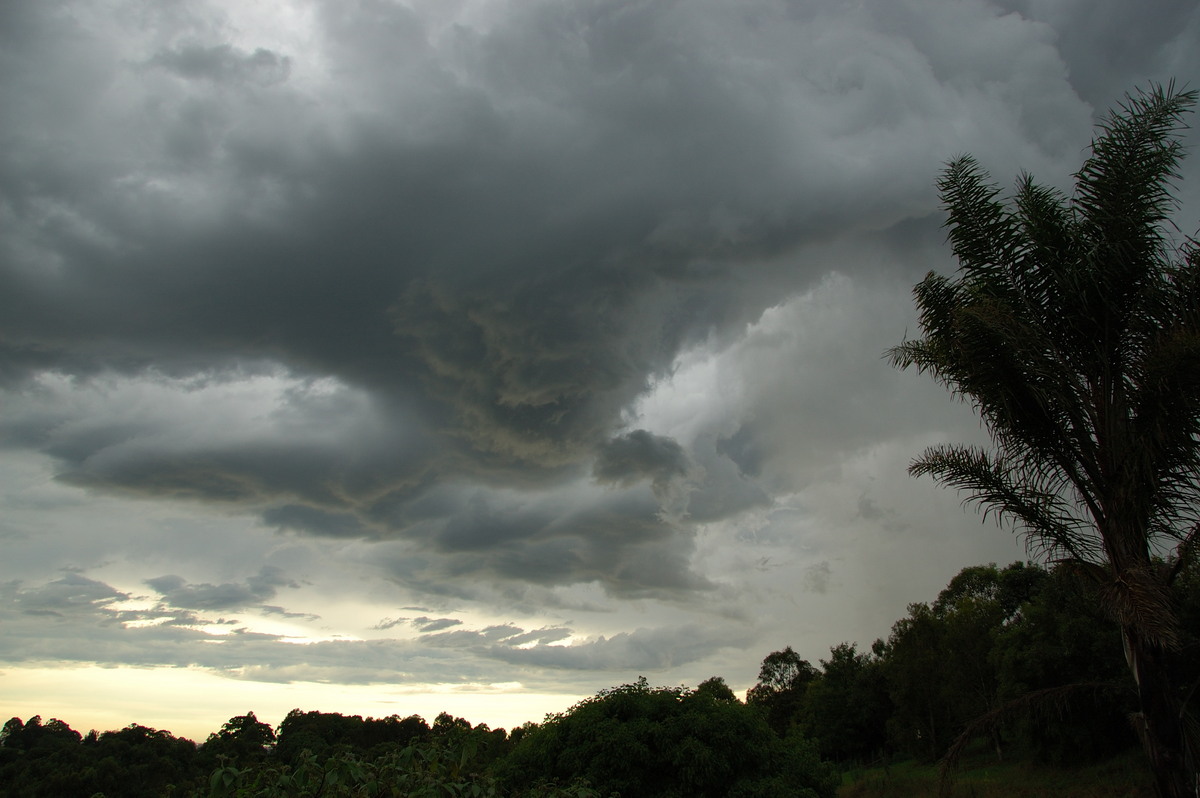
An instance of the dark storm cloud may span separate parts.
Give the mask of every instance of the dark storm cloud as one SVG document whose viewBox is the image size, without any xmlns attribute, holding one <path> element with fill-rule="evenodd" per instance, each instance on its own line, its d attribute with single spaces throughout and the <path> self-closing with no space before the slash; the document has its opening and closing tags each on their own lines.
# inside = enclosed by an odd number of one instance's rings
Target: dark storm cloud
<svg viewBox="0 0 1200 798">
<path fill-rule="evenodd" d="M 290 504 L 280 507 L 271 508 L 262 512 L 262 519 L 267 525 L 331 537 L 368 537 L 373 533 L 354 515 L 347 513 L 334 513 L 303 505 Z"/>
<path fill-rule="evenodd" d="M 1200 32 L 1200 7 L 1190 0 L 1160 0 L 1141 6 L 1117 0 L 1066 0 L 1054 4 L 1033 0 L 997 0 L 997 5 L 1052 26 L 1058 39 L 1058 48 L 1068 67 L 1072 83 L 1081 95 L 1099 109 L 1109 107 L 1114 100 L 1114 88 L 1121 92 L 1151 79 L 1164 82 L 1174 78 L 1188 80 L 1200 73 L 1200 54 L 1196 45 Z"/>
<path fill-rule="evenodd" d="M 16 611 L 29 615 L 39 615 L 62 618 L 81 612 L 91 613 L 107 604 L 129 598 L 127 594 L 122 593 L 103 583 L 88 578 L 78 573 L 68 573 L 59 579 L 34 588 L 22 588 L 19 582 L 11 582 L 4 586 L 3 593 Z"/>
<path fill-rule="evenodd" d="M 380 549 L 373 561 L 398 582 L 434 594 L 473 600 L 483 599 L 488 593 L 472 576 L 543 586 L 596 583 L 613 595 L 675 597 L 714 586 L 691 567 L 690 556 L 694 546 L 693 534 L 662 515 L 659 502 L 649 490 L 635 488 L 617 492 L 578 489 L 563 496 L 548 497 L 531 493 L 474 491 L 460 496 L 451 509 L 409 525 L 403 534 L 407 542 L 421 545 L 418 554 L 408 545 Z"/>
<path fill-rule="evenodd" d="M 289 611 L 280 606 L 263 604 L 255 608 L 260 612 L 266 615 L 288 618 L 297 618 L 312 621 L 320 620 L 320 616 L 312 613 L 296 612 Z"/>
<path fill-rule="evenodd" d="M 204 3 L 115 15 L 80 4 L 7 3 L 0 98 L 6 108 L 0 166 L 0 383 L 7 387 L 3 445 L 37 450 L 55 459 L 61 480 L 99 491 L 237 504 L 257 510 L 266 526 L 325 537 L 402 540 L 416 547 L 388 569 L 400 581 L 446 595 L 473 591 L 472 578 L 551 585 L 598 583 L 615 596 L 676 596 L 713 587 L 689 565 L 695 542 L 683 519 L 717 518 L 765 500 L 750 482 L 773 456 L 777 430 L 763 421 L 717 431 L 694 459 L 678 440 L 633 427 L 627 412 L 686 348 L 739 335 L 761 312 L 820 279 L 830 264 L 801 254 L 838 236 L 870 237 L 930 215 L 935 168 L 954 151 L 1001 142 L 1033 166 L 1075 151 L 1081 106 L 1065 79 L 1051 29 L 980 3 L 867 3 L 854 7 L 772 3 L 529 2 L 450 24 L 397 3 L 351 2 L 318 5 L 305 47 L 231 40 L 233 27 Z M 189 584 L 163 577 L 151 584 L 178 607 L 217 608 L 267 601 L 283 583 Z M 554 498 L 585 483 L 588 473 L 614 489 L 601 496 Z M 1147 21 L 1148 47 L 1169 41 Z M 253 385 L 258 405 L 236 392 Z"/>
<path fill-rule="evenodd" d="M 242 609 L 259 605 L 275 596 L 280 587 L 298 587 L 297 583 L 285 577 L 282 570 L 273 566 L 263 566 L 258 573 L 239 583 L 203 584 L 189 584 L 181 576 L 167 575 L 146 580 L 146 584 L 160 594 L 163 602 L 170 606 L 188 609 L 211 610 Z M 279 614 L 280 608 L 272 607 L 274 613 Z"/>
<path fill-rule="evenodd" d="M 246 53 L 228 45 L 205 46 L 193 43 L 159 51 L 148 61 L 148 65 L 167 69 L 187 79 L 206 79 L 219 82 L 234 80 L 245 80 L 266 85 L 286 80 L 290 69 L 290 59 L 262 48 L 257 49 L 252 53 Z"/>
<path fill-rule="evenodd" d="M 412 622 L 421 632 L 426 634 L 443 630 L 454 626 L 461 625 L 462 621 L 451 618 L 443 618 L 433 619 L 425 617 L 414 618 Z"/>
<path fill-rule="evenodd" d="M 733 435 L 718 438 L 716 442 L 716 451 L 720 454 L 725 456 L 735 463 L 741 473 L 747 476 L 754 477 L 761 473 L 763 462 L 763 453 L 756 442 L 750 424 L 742 424 Z"/>
<path fill-rule="evenodd" d="M 690 469 L 690 462 L 682 447 L 672 439 L 639 429 L 612 439 L 599 448 L 592 475 L 599 481 L 628 487 L 643 479 L 649 479 L 657 491 L 665 491 L 671 481 L 685 477 Z"/>
</svg>

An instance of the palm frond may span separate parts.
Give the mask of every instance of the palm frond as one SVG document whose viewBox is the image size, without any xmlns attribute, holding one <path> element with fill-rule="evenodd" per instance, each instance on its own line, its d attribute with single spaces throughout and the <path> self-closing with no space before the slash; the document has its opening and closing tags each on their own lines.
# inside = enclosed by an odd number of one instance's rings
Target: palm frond
<svg viewBox="0 0 1200 798">
<path fill-rule="evenodd" d="M 1198 98 L 1196 90 L 1177 92 L 1172 81 L 1167 87 L 1155 86 L 1129 97 L 1099 125 L 1103 134 L 1092 141 L 1092 154 L 1076 174 L 1077 188 L 1075 204 L 1093 230 L 1117 233 L 1107 243 L 1129 247 L 1135 243 L 1156 237 L 1160 222 L 1167 220 L 1177 204 L 1172 191 L 1183 149 L 1176 134 L 1187 126 L 1183 122 Z"/>
<path fill-rule="evenodd" d="M 1000 189 L 989 182 L 987 176 L 971 156 L 963 156 L 949 163 L 938 183 L 938 188 L 947 212 L 947 225 L 953 251 L 968 279 L 983 278 L 1010 262 L 1012 255 L 1020 245 L 1018 224 L 1003 202 L 999 201 Z"/>
<path fill-rule="evenodd" d="M 979 448 L 950 445 L 942 445 L 929 448 L 910 465 L 909 472 L 915 476 L 929 475 L 967 494 L 963 502 L 979 505 L 985 518 L 994 513 L 1001 522 L 1010 522 L 1026 535 L 1028 543 L 1086 561 L 1098 556 L 1098 549 L 1087 533 L 1088 522 L 1080 516 L 1074 503 L 1064 498 L 1061 485 L 1053 484 L 1053 474 L 1036 474 L 1022 464 L 996 457 Z"/>
</svg>

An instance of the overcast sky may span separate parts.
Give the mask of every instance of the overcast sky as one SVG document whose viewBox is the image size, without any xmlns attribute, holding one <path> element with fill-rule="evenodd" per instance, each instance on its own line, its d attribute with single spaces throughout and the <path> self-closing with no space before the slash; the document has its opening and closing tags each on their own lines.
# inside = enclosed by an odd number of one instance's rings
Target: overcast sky
<svg viewBox="0 0 1200 798">
<path fill-rule="evenodd" d="M 290 708 L 379 715 L 451 713 L 510 727 L 644 674 L 654 684 L 693 684 L 717 674 L 744 691 L 767 653 L 790 645 L 815 664 L 842 640 L 869 646 L 915 601 L 929 600 L 964 565 L 1023 558 L 1022 542 L 960 507 L 960 496 L 906 474 L 907 462 L 932 442 L 982 440 L 977 419 L 929 379 L 891 369 L 881 353 L 917 331 L 909 290 L 929 269 L 952 270 L 933 181 L 946 160 L 969 151 L 1006 187 L 1025 169 L 1047 184 L 1069 186 L 1101 113 L 1150 80 L 1200 84 L 1200 7 L 1192 0 L 301 0 L 8 0 L 0 6 L 0 713 L 59 717 L 81 730 L 141 723 L 200 738 L 247 709 L 276 724 Z M 1180 229 L 1194 235 L 1200 215 L 1200 158 L 1185 163 Z"/>
</svg>

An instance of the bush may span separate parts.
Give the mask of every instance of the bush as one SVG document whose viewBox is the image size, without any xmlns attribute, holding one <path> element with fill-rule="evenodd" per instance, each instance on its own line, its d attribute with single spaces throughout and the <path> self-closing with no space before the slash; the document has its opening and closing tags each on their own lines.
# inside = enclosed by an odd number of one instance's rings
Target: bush
<svg viewBox="0 0 1200 798">
<path fill-rule="evenodd" d="M 679 687 L 650 688 L 644 680 L 603 691 L 527 733 L 504 760 L 498 763 L 497 772 L 502 783 L 513 788 L 525 788 L 544 778 L 564 783 L 579 776 L 602 795 L 646 796 L 650 798 L 694 798 L 790 796 L 805 798 L 833 798 L 837 781 L 832 768 L 820 760 L 813 742 L 797 734 L 782 739 L 772 731 L 759 711 L 712 690 L 694 691 Z"/>
</svg>

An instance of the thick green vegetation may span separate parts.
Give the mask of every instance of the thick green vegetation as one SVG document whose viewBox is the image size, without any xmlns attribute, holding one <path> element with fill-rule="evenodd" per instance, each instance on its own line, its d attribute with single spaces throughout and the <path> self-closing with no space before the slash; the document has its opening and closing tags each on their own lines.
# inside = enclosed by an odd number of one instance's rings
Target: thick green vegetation
<svg viewBox="0 0 1200 798">
<path fill-rule="evenodd" d="M 765 798 L 784 795 L 800 798 L 832 798 L 837 782 L 835 770 L 820 760 L 815 745 L 796 728 L 782 737 L 773 731 L 762 714 L 736 700 L 721 680 L 710 680 L 694 691 L 683 688 L 650 688 L 644 677 L 640 682 L 601 692 L 528 733 L 501 765 L 506 782 L 521 788 L 546 777 L 561 783 L 580 776 L 604 794 L 661 796 L 665 798 Z"/>
<path fill-rule="evenodd" d="M 1002 567 L 987 565 L 964 568 L 932 602 L 911 604 L 906 616 L 896 621 L 887 639 L 877 640 L 866 654 L 851 644 L 838 644 L 816 669 L 789 648 L 766 657 L 758 685 L 747 694 L 781 734 L 794 729 L 816 741 L 821 756 L 848 769 L 910 760 L 931 765 L 948 757 L 950 766 L 963 750 L 972 750 L 977 765 L 984 749 L 992 767 L 1013 765 L 1076 768 L 1103 762 L 1138 745 L 1129 717 L 1137 708 L 1137 691 L 1121 652 L 1119 631 L 1108 621 L 1100 595 L 1101 587 L 1066 564 L 1047 570 L 1024 562 Z M 1181 618 L 1181 647 L 1194 653 L 1200 646 L 1200 567 L 1192 563 L 1172 584 L 1170 600 Z M 1172 677 L 1192 686 L 1200 682 L 1200 657 L 1180 661 Z"/>
<path fill-rule="evenodd" d="M 989 755 L 970 757 L 953 782 L 945 784 L 938 766 L 910 760 L 892 765 L 853 770 L 845 774 L 845 782 L 838 794 L 840 798 L 1041 798 L 1048 795 L 1057 798 L 1151 798 L 1154 793 L 1151 776 L 1135 749 L 1124 755 L 1095 764 L 1068 767 L 1050 766 L 1024 761 L 998 763 Z"/>
</svg>

